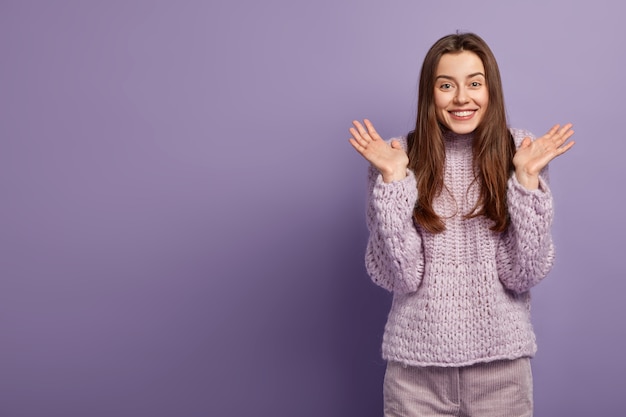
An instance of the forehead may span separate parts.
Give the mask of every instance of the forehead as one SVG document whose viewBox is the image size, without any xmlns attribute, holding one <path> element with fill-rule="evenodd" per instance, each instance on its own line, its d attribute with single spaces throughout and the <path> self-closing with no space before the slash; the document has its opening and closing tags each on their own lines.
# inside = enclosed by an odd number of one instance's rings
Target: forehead
<svg viewBox="0 0 626 417">
<path fill-rule="evenodd" d="M 456 78 L 464 78 L 469 75 L 479 73 L 485 74 L 484 66 L 482 61 L 476 53 L 469 51 L 462 51 L 457 53 L 447 53 L 441 56 L 436 71 L 436 76 L 444 75 Z"/>
</svg>

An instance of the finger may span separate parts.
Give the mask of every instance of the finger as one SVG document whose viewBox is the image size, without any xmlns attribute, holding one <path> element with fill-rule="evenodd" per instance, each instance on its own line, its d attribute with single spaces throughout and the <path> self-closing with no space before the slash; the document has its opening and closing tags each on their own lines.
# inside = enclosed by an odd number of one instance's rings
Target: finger
<svg viewBox="0 0 626 417">
<path fill-rule="evenodd" d="M 375 129 L 373 125 L 370 120 L 364 118 L 364 122 L 368 132 L 370 136 L 373 140 L 380 140 L 382 139 Z"/>
<path fill-rule="evenodd" d="M 563 136 L 563 142 L 566 142 L 570 137 L 574 135 L 575 131 L 571 129 L 567 131 L 566 131 Z"/>
<path fill-rule="evenodd" d="M 570 141 L 563 146 L 557 149 L 554 158 L 555 158 L 563 154 L 569 150 L 573 147 L 575 143 L 574 141 Z"/>
<path fill-rule="evenodd" d="M 358 153 L 362 154 L 365 149 L 358 141 L 353 138 L 349 138 L 348 140 L 351 145 Z"/>
<path fill-rule="evenodd" d="M 368 132 L 364 126 L 358 121 L 354 120 L 356 121 L 353 121 L 353 124 L 361 136 L 362 137 L 366 140 L 370 140 L 370 136 Z"/>
<path fill-rule="evenodd" d="M 352 136 L 356 142 L 357 141 L 361 146 L 366 146 L 369 141 L 368 138 L 364 138 L 359 131 L 355 128 L 350 128 L 349 131 Z"/>
<path fill-rule="evenodd" d="M 552 138 L 556 145 L 560 146 L 568 140 L 574 133 L 574 132 L 571 128 L 573 125 L 569 123 L 560 128 L 559 130 Z"/>
<path fill-rule="evenodd" d="M 573 124 L 569 123 L 565 125 L 559 130 L 559 135 L 565 138 L 565 140 L 570 137 L 574 134 L 574 131 L 572 130 Z"/>
<path fill-rule="evenodd" d="M 367 153 L 368 147 L 367 149 L 367 144 L 364 145 L 358 141 L 353 138 L 349 138 L 348 140 L 353 148 L 361 155 L 362 155 L 364 158 Z"/>
<path fill-rule="evenodd" d="M 351 132 L 352 136 L 349 140 L 353 147 L 360 153 L 366 152 L 365 151 L 369 142 L 363 139 L 357 131 L 351 128 Z"/>
<path fill-rule="evenodd" d="M 570 141 L 568 142 L 559 148 L 559 155 L 565 153 L 575 145 L 575 141 Z"/>
<path fill-rule="evenodd" d="M 544 136 L 549 138 L 554 136 L 558 131 L 560 127 L 560 124 L 554 124 L 550 129 Z"/>
<path fill-rule="evenodd" d="M 573 124 L 571 123 L 567 123 L 561 128 L 559 133 L 563 133 L 568 130 L 572 128 L 573 126 Z"/>
<path fill-rule="evenodd" d="M 358 140 L 362 140 L 362 138 L 360 134 L 356 128 L 352 127 L 350 129 L 349 127 L 349 132 L 351 135 L 353 137 Z"/>
<path fill-rule="evenodd" d="M 352 123 L 355 128 L 362 131 L 363 127 L 359 121 L 357 120 L 353 120 Z"/>
</svg>

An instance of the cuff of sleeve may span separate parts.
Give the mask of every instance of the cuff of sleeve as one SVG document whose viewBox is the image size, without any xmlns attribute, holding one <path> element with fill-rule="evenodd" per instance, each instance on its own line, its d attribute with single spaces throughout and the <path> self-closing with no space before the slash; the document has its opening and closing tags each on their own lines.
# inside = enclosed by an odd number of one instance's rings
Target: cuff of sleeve
<svg viewBox="0 0 626 417">
<path fill-rule="evenodd" d="M 412 225 L 413 212 L 417 199 L 417 192 L 415 176 L 412 171 L 407 170 L 407 176 L 402 180 L 386 183 L 382 180 L 382 176 L 379 175 L 374 182 L 372 192 L 372 199 L 371 203 L 373 211 L 372 215 L 376 220 L 378 232 L 385 236 L 389 236 L 399 232 Z"/>
<path fill-rule="evenodd" d="M 547 181 L 540 176 L 539 179 L 539 187 L 534 190 L 527 189 L 519 183 L 514 173 L 509 180 L 509 210 L 513 212 L 516 208 L 528 211 L 533 211 L 540 215 L 551 214 L 553 209 L 552 194 Z"/>
<path fill-rule="evenodd" d="M 412 213 L 414 207 L 417 200 L 417 186 L 415 177 L 412 171 L 407 168 L 407 174 L 405 178 L 401 180 L 389 183 L 385 183 L 382 178 L 382 175 L 378 174 L 373 187 L 372 193 L 376 201 L 384 204 L 389 203 L 396 205 L 400 203 Z"/>
</svg>

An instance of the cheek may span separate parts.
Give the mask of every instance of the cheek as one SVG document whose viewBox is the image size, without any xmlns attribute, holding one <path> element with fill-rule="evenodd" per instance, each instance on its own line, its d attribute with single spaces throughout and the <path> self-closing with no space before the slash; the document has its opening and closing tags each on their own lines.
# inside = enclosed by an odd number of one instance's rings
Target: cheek
<svg viewBox="0 0 626 417">
<path fill-rule="evenodd" d="M 489 103 L 489 96 L 488 92 L 485 92 L 485 93 L 481 95 L 480 100 L 481 106 L 485 108 L 487 108 L 487 107 Z"/>
<path fill-rule="evenodd" d="M 444 111 L 448 104 L 448 102 L 444 96 L 436 92 L 434 95 L 434 103 L 438 114 Z"/>
</svg>

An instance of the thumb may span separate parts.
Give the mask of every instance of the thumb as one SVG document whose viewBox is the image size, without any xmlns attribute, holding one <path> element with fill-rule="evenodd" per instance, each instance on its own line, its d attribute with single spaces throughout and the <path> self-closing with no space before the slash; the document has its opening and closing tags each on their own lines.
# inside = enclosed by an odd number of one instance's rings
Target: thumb
<svg viewBox="0 0 626 417">
<path fill-rule="evenodd" d="M 526 147 L 530 146 L 530 145 L 532 141 L 529 137 L 525 137 L 522 141 L 520 145 L 520 149 L 526 148 Z"/>
<path fill-rule="evenodd" d="M 391 143 L 391 147 L 394 149 L 402 149 L 402 146 L 398 140 L 392 140 Z"/>
</svg>

